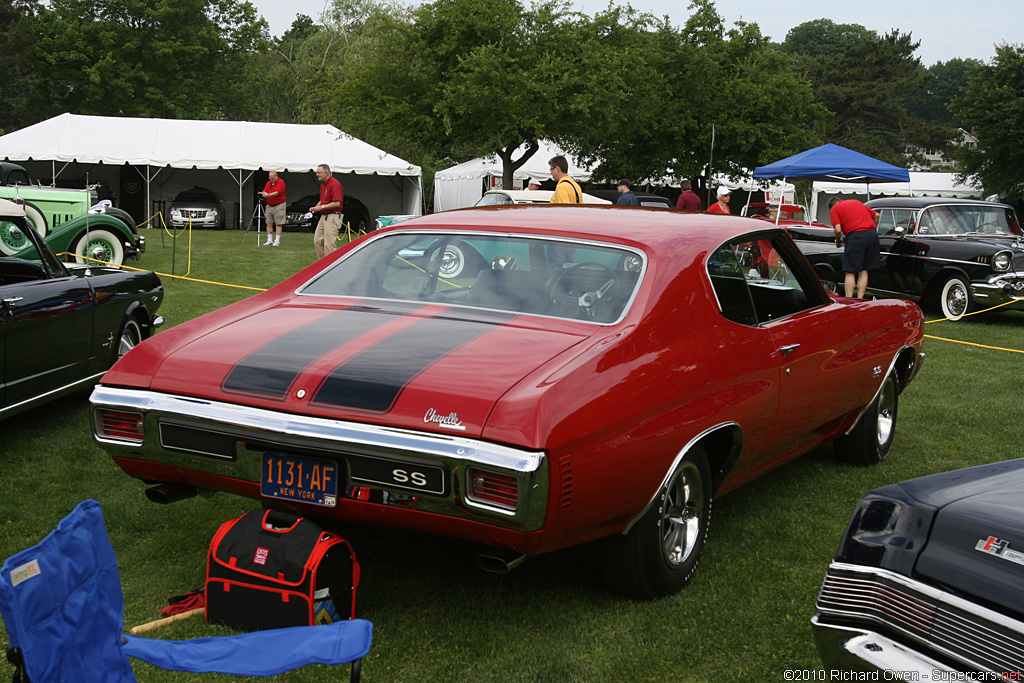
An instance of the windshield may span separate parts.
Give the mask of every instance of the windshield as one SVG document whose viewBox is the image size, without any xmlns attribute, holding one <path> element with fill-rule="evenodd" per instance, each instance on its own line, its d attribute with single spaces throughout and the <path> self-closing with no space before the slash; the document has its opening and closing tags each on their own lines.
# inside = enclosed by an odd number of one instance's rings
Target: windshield
<svg viewBox="0 0 1024 683">
<path fill-rule="evenodd" d="M 211 192 L 198 190 L 182 191 L 177 195 L 174 201 L 179 203 L 186 202 L 193 202 L 216 203 L 217 201 L 216 196 Z"/>
<path fill-rule="evenodd" d="M 513 200 L 506 194 L 502 193 L 486 193 L 481 198 L 474 206 L 486 206 L 512 204 Z"/>
<path fill-rule="evenodd" d="M 609 245 L 509 235 L 421 233 L 394 233 L 369 242 L 309 282 L 298 293 L 308 295 L 371 297 L 440 303 L 607 323 L 615 322 L 623 315 L 639 281 L 645 260 L 641 253 Z"/>
<path fill-rule="evenodd" d="M 1019 235 L 1019 227 L 1012 209 L 996 205 L 991 206 L 975 205 L 941 205 L 927 208 L 922 212 L 918 226 L 918 234 L 943 235 L 983 234 L 1004 235 Z"/>
</svg>

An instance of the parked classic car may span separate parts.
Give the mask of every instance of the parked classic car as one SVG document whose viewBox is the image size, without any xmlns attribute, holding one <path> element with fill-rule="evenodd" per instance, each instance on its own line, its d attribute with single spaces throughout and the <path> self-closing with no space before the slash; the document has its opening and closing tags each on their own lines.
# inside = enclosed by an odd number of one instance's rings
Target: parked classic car
<svg viewBox="0 0 1024 683">
<path fill-rule="evenodd" d="M 45 236 L 49 231 L 66 222 L 84 215 L 93 203 L 93 195 L 88 189 L 72 189 L 44 186 L 32 181 L 26 169 L 18 164 L 10 162 L 0 162 L 0 198 L 8 199 L 24 205 L 27 218 L 40 234 Z"/>
<path fill-rule="evenodd" d="M 1024 251 L 1018 219 L 1010 206 L 993 202 L 937 197 L 886 197 L 866 203 L 881 215 L 878 229 L 882 255 L 881 269 L 869 272 L 868 291 L 870 295 L 907 298 L 926 304 L 938 304 L 944 317 L 957 320 L 967 313 L 1003 304 L 1009 309 L 1024 310 Z M 842 280 L 841 250 L 813 244 L 800 244 L 824 280 Z M 791 226 L 794 237 L 828 241 L 832 240 L 832 230 Z"/>
<path fill-rule="evenodd" d="M 1024 460 L 1012 460 L 918 478 L 874 490 L 861 499 L 823 583 L 812 623 L 818 650 L 825 665 L 844 671 L 900 671 L 902 680 L 1021 680 L 1024 663 L 1024 478 Z"/>
<path fill-rule="evenodd" d="M 667 198 L 656 194 L 634 191 L 640 206 L 674 209 L 676 204 Z M 614 205 L 619 198 L 619 193 L 617 189 L 613 189 L 607 190 L 599 189 L 597 190 L 591 190 L 589 194 L 601 199 L 607 200 Z"/>
<path fill-rule="evenodd" d="M 480 556 L 481 567 L 505 572 L 527 556 L 600 539 L 603 573 L 612 590 L 643 598 L 672 593 L 690 581 L 703 547 L 713 498 L 810 449 L 834 439 L 838 453 L 855 462 L 876 463 L 891 449 L 899 394 L 919 369 L 923 320 L 916 304 L 895 300 L 837 302 L 829 297 L 785 231 L 736 217 L 591 206 L 493 206 L 437 213 L 368 234 L 264 293 L 165 331 L 137 347 L 107 374 L 91 396 L 95 439 L 127 474 L 153 484 L 148 497 L 165 502 L 206 490 L 225 491 L 312 515 L 449 535 L 484 543 L 494 548 Z M 484 261 L 449 278 L 440 274 L 450 244 Z M 748 256 L 753 248 L 776 250 L 775 266 L 759 273 Z"/>
<path fill-rule="evenodd" d="M 283 230 L 306 231 L 313 232 L 321 215 L 311 213 L 310 208 L 319 203 L 319 194 L 310 194 L 288 204 L 285 223 Z M 362 202 L 355 197 L 345 194 L 343 198 L 343 211 L 344 221 L 349 224 L 352 230 L 358 233 L 370 231 L 373 227 L 368 210 Z"/>
<path fill-rule="evenodd" d="M 168 215 L 170 226 L 175 229 L 180 229 L 186 227 L 223 229 L 225 225 L 224 210 L 216 194 L 212 190 L 196 186 L 190 189 L 182 191 L 177 194 L 170 205 Z"/>
<path fill-rule="evenodd" d="M 25 240 L 30 246 L 13 255 L 0 256 L 0 370 L 3 374 L 0 389 L 0 418 L 7 417 L 95 382 L 111 364 L 148 335 L 162 320 L 155 314 L 162 301 L 163 289 L 158 277 L 150 272 L 129 272 L 109 267 L 66 265 L 60 261 L 46 243 L 27 222 L 23 207 L 0 198 L 0 222 L 6 235 Z"/>
<path fill-rule="evenodd" d="M 475 203 L 476 207 L 513 204 L 548 204 L 555 191 L 549 190 L 489 190 Z M 612 204 L 608 200 L 586 193 L 582 193 L 582 204 Z"/>
</svg>

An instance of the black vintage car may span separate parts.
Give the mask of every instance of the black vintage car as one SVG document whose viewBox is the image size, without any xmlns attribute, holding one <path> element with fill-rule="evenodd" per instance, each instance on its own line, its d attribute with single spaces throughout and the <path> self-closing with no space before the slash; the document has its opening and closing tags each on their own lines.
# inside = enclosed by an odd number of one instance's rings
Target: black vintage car
<svg viewBox="0 0 1024 683">
<path fill-rule="evenodd" d="M 308 209 L 319 203 L 319 194 L 310 194 L 288 204 L 285 223 L 282 228 L 287 231 L 314 231 L 321 214 L 314 214 Z M 351 230 L 357 233 L 371 231 L 374 227 L 371 223 L 368 209 L 360 200 L 345 193 L 343 200 L 342 214 L 344 222 L 350 226 Z"/>
<path fill-rule="evenodd" d="M 1003 304 L 1012 309 L 1024 309 L 1024 242 L 1016 215 L 1010 206 L 994 202 L 934 197 L 893 197 L 873 200 L 866 204 L 880 214 L 878 230 L 882 255 L 882 269 L 869 272 L 868 293 L 875 296 L 909 298 L 925 304 L 938 304 L 945 317 L 955 320 L 967 313 Z M 791 225 L 791 232 L 824 281 L 842 282 L 842 249 L 829 244 L 833 238 L 832 229 Z"/>
<path fill-rule="evenodd" d="M 861 499 L 823 583 L 812 623 L 817 646 L 823 663 L 834 670 L 869 672 L 899 672 L 902 678 L 883 677 L 878 680 L 1022 680 L 1024 668 L 1024 460 L 1013 460 L 914 479 L 874 490 Z M 877 680 L 863 677 L 844 680 Z"/>
<path fill-rule="evenodd" d="M 46 401 L 87 386 L 100 378 L 112 363 L 149 335 L 163 321 L 156 313 L 163 299 L 163 285 L 154 273 L 146 271 L 130 272 L 111 267 L 67 264 L 61 262 L 43 239 L 26 222 L 24 207 L 0 198 L 0 226 L 7 233 L 26 239 L 34 247 L 20 251 L 18 256 L 0 256 L 0 420 Z"/>
</svg>

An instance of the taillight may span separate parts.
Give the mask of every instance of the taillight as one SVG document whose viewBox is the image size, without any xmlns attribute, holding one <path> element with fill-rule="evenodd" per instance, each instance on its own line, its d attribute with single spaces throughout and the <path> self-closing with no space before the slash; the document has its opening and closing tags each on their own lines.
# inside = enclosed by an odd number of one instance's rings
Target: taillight
<svg viewBox="0 0 1024 683">
<path fill-rule="evenodd" d="M 468 469 L 469 487 L 469 497 L 478 502 L 491 504 L 507 509 L 516 510 L 518 502 L 518 480 L 512 476 L 478 468 L 472 467 Z"/>
<path fill-rule="evenodd" d="M 99 437 L 131 441 L 142 444 L 144 436 L 144 424 L 143 415 L 139 413 L 106 409 L 98 409 L 95 414 L 95 429 Z"/>
</svg>

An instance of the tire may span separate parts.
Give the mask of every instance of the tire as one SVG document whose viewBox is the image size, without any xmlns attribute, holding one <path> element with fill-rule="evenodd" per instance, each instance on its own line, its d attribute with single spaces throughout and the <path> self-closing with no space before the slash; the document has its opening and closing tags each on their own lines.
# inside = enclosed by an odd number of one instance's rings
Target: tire
<svg viewBox="0 0 1024 683">
<path fill-rule="evenodd" d="M 685 587 L 693 577 L 705 543 L 712 506 L 710 470 L 703 449 L 696 447 L 678 464 L 652 506 L 628 533 L 604 540 L 601 558 L 602 578 L 610 591 L 629 597 L 646 600 L 673 594 Z"/>
<path fill-rule="evenodd" d="M 952 276 L 943 284 L 939 300 L 942 315 L 952 321 L 958 320 L 966 314 L 971 312 L 975 307 L 969 284 L 961 276 Z"/>
<path fill-rule="evenodd" d="M 851 432 L 834 440 L 834 448 L 837 456 L 842 460 L 854 465 L 869 466 L 880 463 L 888 456 L 895 434 L 898 405 L 898 386 L 895 374 L 890 374 L 885 380 L 877 395 Z"/>
<path fill-rule="evenodd" d="M 47 221 L 44 213 L 36 206 L 29 202 L 25 202 L 24 207 L 27 220 L 36 230 L 41 236 L 45 237 L 49 230 Z"/>
<path fill-rule="evenodd" d="M 449 244 L 445 248 L 439 270 L 439 275 L 444 278 L 454 278 L 459 276 L 465 268 L 466 262 L 466 256 L 461 246 L 456 244 Z"/>
<path fill-rule="evenodd" d="M 23 232 L 21 228 L 14 223 L 9 221 L 0 221 L 0 254 L 7 256 L 12 255 L 31 244 L 30 240 Z"/>
<path fill-rule="evenodd" d="M 119 265 L 124 264 L 124 248 L 120 237 L 104 229 L 96 229 L 83 234 L 76 242 L 74 252 L 77 256 L 76 262 L 97 265 L 104 265 L 95 261 L 87 260 L 86 256 L 108 263 Z"/>
<path fill-rule="evenodd" d="M 142 340 L 142 334 L 140 326 L 136 319 L 129 317 L 122 325 L 118 338 L 118 343 L 114 350 L 112 364 L 124 356 Z"/>
</svg>

